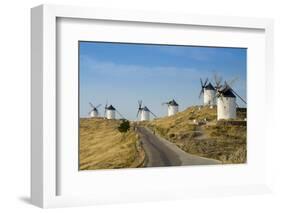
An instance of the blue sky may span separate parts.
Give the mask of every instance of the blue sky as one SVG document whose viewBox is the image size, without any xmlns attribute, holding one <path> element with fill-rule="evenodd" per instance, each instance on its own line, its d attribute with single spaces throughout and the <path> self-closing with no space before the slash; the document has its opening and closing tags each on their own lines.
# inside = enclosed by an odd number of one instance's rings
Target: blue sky
<svg viewBox="0 0 281 213">
<path fill-rule="evenodd" d="M 168 113 L 166 107 L 160 104 L 174 98 L 179 104 L 180 112 L 189 106 L 202 104 L 203 100 L 198 98 L 199 93 L 201 88 L 200 83 L 200 78 L 209 78 L 212 82 L 214 73 L 229 81 L 235 78 L 239 79 L 233 85 L 233 89 L 246 99 L 246 78 L 247 50 L 243 48 L 226 48 L 183 46 L 152 45 L 92 42 L 79 42 L 80 50 L 79 58 L 80 62 L 80 117 L 87 117 L 90 110 L 89 101 L 95 105 L 102 104 L 99 112 L 103 114 L 104 107 L 106 100 L 120 111 L 127 119 L 136 120 L 137 104 L 137 100 L 142 100 L 147 107 L 159 117 L 165 116 Z M 238 105 L 244 106 L 238 99 Z"/>
</svg>

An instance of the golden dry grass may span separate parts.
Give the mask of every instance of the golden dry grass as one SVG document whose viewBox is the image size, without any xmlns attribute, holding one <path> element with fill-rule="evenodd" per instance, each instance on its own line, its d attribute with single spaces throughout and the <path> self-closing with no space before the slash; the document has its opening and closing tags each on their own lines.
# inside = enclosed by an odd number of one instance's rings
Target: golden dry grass
<svg viewBox="0 0 281 213">
<path fill-rule="evenodd" d="M 183 111 L 178 113 L 174 116 L 166 117 L 154 120 L 154 121 L 145 123 L 145 125 L 156 131 L 160 135 L 174 143 L 180 148 L 189 153 L 204 157 L 216 159 L 221 161 L 224 163 L 246 163 L 246 123 L 244 119 L 246 112 L 238 112 L 238 117 L 236 121 L 224 121 L 216 122 L 216 108 L 211 109 L 208 107 L 203 107 L 199 110 L 198 106 L 193 107 L 190 107 Z M 194 124 L 193 121 L 195 120 L 200 123 L 202 121 L 202 125 Z M 204 121 L 208 121 L 205 124 Z"/>
<path fill-rule="evenodd" d="M 138 137 L 136 133 L 131 130 L 125 133 L 120 133 L 117 129 L 121 122 L 120 120 L 111 120 L 95 118 L 81 118 L 80 121 L 80 145 L 79 149 L 80 161 L 80 170 L 107 169 L 120 168 L 137 167 L 143 161 L 144 155 L 141 150 L 138 144 Z"/>
</svg>

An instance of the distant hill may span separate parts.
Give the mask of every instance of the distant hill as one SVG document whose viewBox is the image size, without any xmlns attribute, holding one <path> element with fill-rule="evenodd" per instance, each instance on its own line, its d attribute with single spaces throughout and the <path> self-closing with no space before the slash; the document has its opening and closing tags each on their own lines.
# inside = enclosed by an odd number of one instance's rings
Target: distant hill
<svg viewBox="0 0 281 213">
<path fill-rule="evenodd" d="M 193 106 L 173 116 L 155 119 L 155 120 L 148 122 L 143 122 L 143 124 L 147 126 L 161 136 L 174 143 L 186 152 L 204 157 L 216 159 L 221 161 L 224 163 L 246 163 L 246 130 L 247 128 L 245 119 L 247 113 L 245 108 L 239 108 L 237 111 L 237 119 L 228 121 L 217 121 L 216 106 L 212 109 L 205 107 Z"/>
</svg>

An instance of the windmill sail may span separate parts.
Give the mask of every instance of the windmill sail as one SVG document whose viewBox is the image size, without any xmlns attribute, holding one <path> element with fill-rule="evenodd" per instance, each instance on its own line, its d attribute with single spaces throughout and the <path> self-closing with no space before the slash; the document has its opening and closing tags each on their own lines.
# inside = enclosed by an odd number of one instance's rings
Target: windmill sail
<svg viewBox="0 0 281 213">
<path fill-rule="evenodd" d="M 247 104 L 247 102 L 236 92 L 232 89 L 232 91 L 237 97 L 238 95 L 238 97 L 243 103 Z"/>
<path fill-rule="evenodd" d="M 141 112 L 142 108 L 142 102 L 140 99 L 138 102 L 138 109 L 136 117 L 138 117 L 140 112 Z"/>
<path fill-rule="evenodd" d="M 156 119 L 157 117 L 153 112 L 149 110 L 150 114 L 151 113 Z"/>
<path fill-rule="evenodd" d="M 221 83 L 222 81 L 222 77 L 221 77 L 216 74 L 214 74 L 215 88 L 217 90 L 221 88 L 222 87 Z"/>
<path fill-rule="evenodd" d="M 115 108 L 116 111 L 122 119 L 125 119 L 125 117 L 116 109 Z"/>
</svg>

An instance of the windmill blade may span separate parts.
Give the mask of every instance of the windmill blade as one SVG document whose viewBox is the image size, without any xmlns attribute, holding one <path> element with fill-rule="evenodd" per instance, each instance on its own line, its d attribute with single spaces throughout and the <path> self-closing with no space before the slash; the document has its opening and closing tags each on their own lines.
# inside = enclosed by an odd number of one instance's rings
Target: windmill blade
<svg viewBox="0 0 281 213">
<path fill-rule="evenodd" d="M 203 87 L 203 82 L 201 78 L 200 79 L 201 87 Z"/>
<path fill-rule="evenodd" d="M 164 105 L 167 104 L 168 105 L 170 103 L 166 102 L 164 102 L 160 105 Z"/>
<path fill-rule="evenodd" d="M 95 108 L 93 104 L 90 102 L 89 101 L 89 105 L 93 108 Z"/>
<path fill-rule="evenodd" d="M 239 77 L 235 77 L 235 78 L 228 82 L 228 84 L 231 88 L 235 82 L 239 80 Z"/>
<path fill-rule="evenodd" d="M 100 107 L 102 104 L 100 104 L 95 107 L 96 109 Z"/>
<path fill-rule="evenodd" d="M 157 117 L 153 112 L 149 110 L 150 114 L 151 113 L 156 119 Z"/>
<path fill-rule="evenodd" d="M 138 118 L 140 111 L 140 109 L 138 109 L 136 117 Z"/>
<path fill-rule="evenodd" d="M 90 110 L 88 114 L 90 115 L 92 111 L 91 109 L 91 112 Z"/>
<path fill-rule="evenodd" d="M 215 72 L 214 76 L 214 80 L 217 88 L 221 86 L 222 78 L 223 77 L 219 77 Z"/>
<path fill-rule="evenodd" d="M 138 100 L 138 109 L 136 117 L 138 117 L 140 112 L 142 108 L 142 100 Z"/>
<path fill-rule="evenodd" d="M 204 92 L 204 89 L 202 88 L 199 94 L 199 100 Z"/>
<path fill-rule="evenodd" d="M 205 87 L 208 82 L 208 78 L 206 78 L 206 79 L 203 86 Z"/>
<path fill-rule="evenodd" d="M 139 109 L 141 109 L 142 104 L 142 100 L 138 100 Z"/>
<path fill-rule="evenodd" d="M 228 83 L 229 82 L 225 81 L 223 87 L 222 86 L 222 91 L 227 91 L 225 90 L 231 89 L 231 88 Z"/>
<path fill-rule="evenodd" d="M 231 89 L 234 94 L 239 97 L 239 98 L 243 103 L 247 104 L 247 102 L 236 92 L 232 89 Z"/>
<path fill-rule="evenodd" d="M 121 118 L 125 119 L 123 115 L 116 109 L 116 111 L 119 115 Z"/>
</svg>

